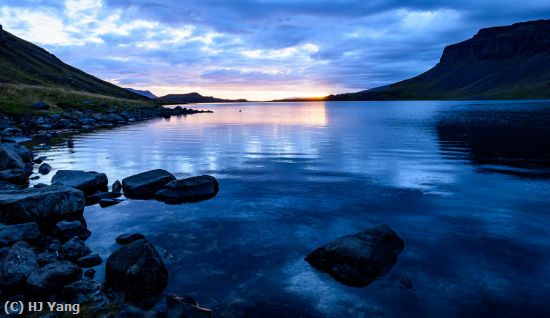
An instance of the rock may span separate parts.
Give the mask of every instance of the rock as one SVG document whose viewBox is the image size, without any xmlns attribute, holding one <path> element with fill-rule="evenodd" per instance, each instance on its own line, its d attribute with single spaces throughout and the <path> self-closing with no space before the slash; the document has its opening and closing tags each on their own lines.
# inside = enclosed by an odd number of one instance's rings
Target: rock
<svg viewBox="0 0 550 318">
<path fill-rule="evenodd" d="M 46 103 L 42 101 L 31 104 L 31 109 L 34 110 L 48 110 L 50 106 Z"/>
<path fill-rule="evenodd" d="M 154 197 L 155 193 L 163 188 L 168 182 L 176 180 L 176 179 L 173 175 L 166 171 L 161 169 L 157 169 L 138 174 L 124 179 L 122 181 L 123 190 L 125 195 L 130 198 L 141 199 L 146 199 Z"/>
<path fill-rule="evenodd" d="M 103 199 L 113 199 L 122 196 L 122 193 L 118 192 L 99 192 L 97 193 L 87 197 L 86 200 L 86 205 L 93 205 L 98 203 Z"/>
<path fill-rule="evenodd" d="M 36 175 L 36 176 L 29 177 L 29 180 L 36 180 L 40 179 L 40 176 Z"/>
<path fill-rule="evenodd" d="M 43 175 L 45 175 L 51 172 L 52 168 L 49 164 L 45 163 L 42 163 L 39 167 L 38 172 Z"/>
<path fill-rule="evenodd" d="M 62 294 L 65 300 L 69 300 L 73 303 L 83 303 L 87 302 L 92 294 L 98 293 L 101 289 L 101 285 L 95 281 L 89 280 L 79 280 L 67 285 L 63 287 Z"/>
<path fill-rule="evenodd" d="M 74 221 L 61 221 L 56 224 L 56 231 L 59 236 L 62 240 L 66 241 L 76 236 L 82 240 L 86 240 L 91 234 L 91 233 L 80 221 L 76 220 Z"/>
<path fill-rule="evenodd" d="M 80 279 L 82 274 L 82 269 L 68 261 L 61 261 L 48 264 L 33 271 L 27 280 L 27 290 L 31 293 L 43 295 L 50 295 L 58 293 L 62 288 L 64 286 Z"/>
<path fill-rule="evenodd" d="M 17 143 L 10 143 L 8 144 L 2 144 L 0 147 L 8 150 L 18 155 L 24 163 L 30 163 L 32 162 L 34 157 L 33 153 L 29 149 L 24 146 Z"/>
<path fill-rule="evenodd" d="M 318 248 L 309 254 L 305 259 L 308 262 L 314 267 L 328 273 L 338 281 L 347 285 L 357 287 L 363 287 L 374 281 L 375 279 L 388 273 L 396 262 L 398 256 L 404 248 L 404 243 L 395 232 L 385 225 L 380 225 L 370 229 L 351 235 L 340 237 Z"/>
<path fill-rule="evenodd" d="M 219 190 L 219 186 L 218 182 L 213 176 L 204 175 L 170 182 L 161 190 L 155 194 L 155 198 L 160 201 L 173 204 L 177 203 L 197 201 L 211 198 L 215 196 Z"/>
<path fill-rule="evenodd" d="M 28 185 L 29 183 L 29 175 L 26 170 L 22 169 L 8 169 L 6 170 L 0 171 L 0 180 L 6 181 L 13 184 L 20 185 Z"/>
<path fill-rule="evenodd" d="M 146 240 L 138 240 L 126 245 L 121 246 L 110 255 L 106 263 L 106 279 L 105 284 L 111 289 L 124 292 L 127 298 L 133 300 L 140 300 L 160 294 L 167 285 L 169 274 L 160 256 L 153 246 Z"/>
<path fill-rule="evenodd" d="M 100 207 L 104 208 L 108 207 L 113 206 L 120 203 L 124 201 L 125 200 L 119 199 L 101 199 L 99 202 Z"/>
<path fill-rule="evenodd" d="M 402 289 L 413 289 L 414 287 L 414 285 L 408 276 L 404 275 L 402 276 L 401 276 L 399 281 Z"/>
<path fill-rule="evenodd" d="M 25 163 L 19 154 L 10 146 L 12 144 L 2 144 L 0 147 L 0 170 L 13 169 L 25 169 Z"/>
<path fill-rule="evenodd" d="M 75 260 L 83 257 L 91 253 L 91 249 L 87 246 L 85 244 L 82 240 L 75 236 L 71 239 L 64 243 L 61 247 L 59 251 L 59 258 L 62 260 Z"/>
<path fill-rule="evenodd" d="M 86 268 L 93 267 L 101 264 L 103 260 L 102 259 L 99 254 L 92 254 L 82 257 L 77 260 L 76 259 L 76 264 L 81 267 Z"/>
<path fill-rule="evenodd" d="M 57 252 L 51 250 L 47 250 L 37 255 L 37 262 L 39 266 L 42 266 L 58 261 L 58 259 Z"/>
<path fill-rule="evenodd" d="M 174 295 L 170 295 L 166 297 L 167 308 L 168 306 L 167 318 L 186 318 L 190 317 L 197 318 L 210 318 L 213 316 L 213 312 L 209 309 L 200 307 L 198 303 L 190 296 L 181 297 Z"/>
<path fill-rule="evenodd" d="M 112 187 L 112 191 L 115 192 L 122 192 L 122 185 L 120 181 L 118 180 L 117 180 L 113 183 Z"/>
<path fill-rule="evenodd" d="M 0 286 L 7 288 L 16 286 L 24 282 L 27 278 L 38 266 L 36 260 L 36 255 L 26 242 L 16 242 L 10 249 L 0 268 Z"/>
<path fill-rule="evenodd" d="M 35 184 L 34 187 L 35 188 L 41 188 L 48 187 L 49 185 L 42 183 L 37 183 L 39 184 Z"/>
<path fill-rule="evenodd" d="M 37 224 L 34 222 L 30 222 L 28 223 L 18 224 L 7 226 L 0 228 L 0 247 L 4 246 L 8 246 L 18 241 L 36 242 L 40 238 L 41 234 Z"/>
<path fill-rule="evenodd" d="M 107 187 L 108 181 L 107 176 L 103 173 L 98 173 L 94 171 L 90 171 L 86 172 L 85 171 L 69 170 L 58 170 L 52 179 L 52 184 L 75 188 L 83 191 L 87 195 L 91 195 L 98 191 L 104 192 L 107 191 Z"/>
<path fill-rule="evenodd" d="M 96 272 L 96 270 L 92 268 L 89 268 L 91 269 L 87 269 L 84 273 L 84 276 L 90 279 L 93 278 Z"/>
<path fill-rule="evenodd" d="M 48 158 L 45 156 L 41 156 L 37 158 L 32 161 L 36 164 L 40 164 Z"/>
<path fill-rule="evenodd" d="M 139 233 L 134 233 L 130 234 L 126 233 L 121 235 L 120 235 L 116 238 L 116 242 L 122 245 L 128 244 L 138 240 L 145 239 L 145 237 L 143 234 Z"/>
<path fill-rule="evenodd" d="M 1 180 L 0 181 L 0 191 L 9 190 L 19 190 L 24 186 L 14 184 L 7 181 Z"/>
<path fill-rule="evenodd" d="M 58 186 L 48 186 L 41 188 L 30 188 L 18 191 L 14 190 L 0 191 L 0 222 L 7 224 L 23 223 L 28 222 L 37 222 L 39 225 L 44 224 L 50 224 L 60 220 L 73 219 L 81 217 L 84 207 L 84 196 L 82 192 L 75 189 Z"/>
<path fill-rule="evenodd" d="M 11 143 L 15 143 L 17 144 L 27 142 L 32 140 L 31 138 L 23 136 L 5 136 L 7 137 L 2 137 L 2 141 L 4 142 Z"/>
</svg>

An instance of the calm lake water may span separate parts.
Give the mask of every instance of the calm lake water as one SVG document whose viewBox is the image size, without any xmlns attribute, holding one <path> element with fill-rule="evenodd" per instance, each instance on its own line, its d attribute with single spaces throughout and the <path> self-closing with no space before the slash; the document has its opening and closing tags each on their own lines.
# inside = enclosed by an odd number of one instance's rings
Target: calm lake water
<svg viewBox="0 0 550 318">
<path fill-rule="evenodd" d="M 87 207 L 84 215 L 93 234 L 87 243 L 106 258 L 117 247 L 113 239 L 123 232 L 142 232 L 161 250 L 171 274 L 168 292 L 193 295 L 201 305 L 213 309 L 217 317 L 549 317 L 550 309 L 550 101 L 504 102 L 375 102 L 259 103 L 192 106 L 216 112 L 148 122 L 76 136 L 71 149 L 64 140 L 50 147 L 37 146 L 37 155 L 47 155 L 54 171 L 37 182 L 47 182 L 57 169 L 93 170 L 107 173 L 110 182 L 150 169 L 162 168 L 174 173 L 178 178 L 204 174 L 214 175 L 220 182 L 220 193 L 211 200 L 185 205 L 167 205 L 154 201 L 127 201 L 113 208 Z M 381 223 L 391 226 L 405 242 L 405 248 L 390 274 L 364 288 L 347 287 L 309 266 L 303 259 L 315 247 L 342 235 L 351 234 Z M 402 276 L 411 280 L 415 287 L 406 290 L 400 283 Z"/>
</svg>

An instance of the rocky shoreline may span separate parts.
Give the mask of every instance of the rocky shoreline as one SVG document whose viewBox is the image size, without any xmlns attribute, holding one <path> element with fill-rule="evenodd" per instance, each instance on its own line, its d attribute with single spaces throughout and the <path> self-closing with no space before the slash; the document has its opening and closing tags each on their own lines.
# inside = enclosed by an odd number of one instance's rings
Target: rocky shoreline
<svg viewBox="0 0 550 318">
<path fill-rule="evenodd" d="M 102 128 L 109 128 L 157 118 L 169 118 L 173 116 L 184 116 L 199 113 L 212 113 L 212 111 L 206 110 L 196 110 L 177 106 L 173 108 L 169 108 L 161 106 L 143 107 L 135 107 L 122 110 L 115 108 L 107 108 L 103 111 L 83 110 L 66 110 L 58 113 L 53 111 L 47 103 L 41 102 L 30 105 L 35 114 L 7 115 L 0 114 L 0 137 L 2 142 L 21 142 L 28 141 L 32 138 L 50 138 L 69 133 L 73 133 L 81 131 L 89 131 Z"/>
<path fill-rule="evenodd" d="M 44 158 L 35 158 L 33 152 L 17 142 L 0 144 L 0 300 L 14 302 L 46 301 L 58 304 L 57 311 L 45 310 L 35 313 L 42 317 L 58 317 L 67 308 L 81 316 L 102 317 L 212 317 L 212 311 L 201 307 L 193 298 L 162 294 L 169 280 L 169 273 L 159 253 L 142 233 L 123 233 L 115 240 L 119 247 L 104 261 L 100 255 L 92 251 L 85 243 L 92 233 L 88 229 L 83 213 L 86 206 L 98 204 L 105 209 L 123 201 L 122 196 L 134 199 L 155 199 L 170 204 L 176 204 L 207 199 L 216 195 L 219 188 L 217 180 L 210 176 L 200 176 L 179 180 L 169 172 L 159 169 L 145 172 L 115 182 L 109 187 L 106 174 L 92 171 L 78 171 L 60 170 L 53 176 L 51 185 L 41 184 L 29 188 L 29 178 L 38 165 L 38 173 L 47 174 L 52 168 L 43 162 Z M 62 115 L 48 114 L 26 118 L 2 117 L 0 121 L 2 140 L 7 141 L 39 136 L 50 137 L 60 133 L 110 127 L 155 118 L 185 115 L 202 112 L 178 107 L 171 109 L 158 107 L 121 112 L 115 111 L 102 113 L 84 112 L 66 113 Z M 94 279 L 95 267 L 104 265 L 105 269 L 105 281 L 99 282 Z M 68 307 L 61 304 L 74 304 Z"/>
</svg>

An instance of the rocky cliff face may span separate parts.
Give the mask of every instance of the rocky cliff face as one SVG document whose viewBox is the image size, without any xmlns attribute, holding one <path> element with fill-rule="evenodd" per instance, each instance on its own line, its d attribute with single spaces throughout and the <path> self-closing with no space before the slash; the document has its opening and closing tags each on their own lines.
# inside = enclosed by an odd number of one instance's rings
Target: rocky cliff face
<svg viewBox="0 0 550 318">
<path fill-rule="evenodd" d="M 481 30 L 472 38 L 445 48 L 439 63 L 428 71 L 413 78 L 383 87 L 356 93 L 328 96 L 327 100 L 389 100 L 428 99 L 497 99 L 550 98 L 550 20 L 540 20 L 513 24 L 509 26 L 487 28 Z"/>
<path fill-rule="evenodd" d="M 514 58 L 520 56 L 528 57 L 540 53 L 548 53 L 550 50 L 550 20 L 540 20 L 529 22 L 517 23 L 510 26 L 486 28 L 481 30 L 472 38 L 463 42 L 446 47 L 440 61 L 441 64 L 451 64 L 470 59 L 478 60 L 499 59 Z"/>
</svg>

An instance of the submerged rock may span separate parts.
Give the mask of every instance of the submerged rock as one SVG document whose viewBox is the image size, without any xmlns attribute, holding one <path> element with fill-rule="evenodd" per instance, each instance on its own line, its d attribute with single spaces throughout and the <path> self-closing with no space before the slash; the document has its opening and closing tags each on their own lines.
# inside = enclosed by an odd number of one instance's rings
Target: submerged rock
<svg viewBox="0 0 550 318">
<path fill-rule="evenodd" d="M 35 270 L 38 266 L 36 256 L 34 252 L 26 242 L 16 242 L 10 249 L 0 267 L 0 286 L 7 288 L 16 286 L 24 282 L 34 269 Z"/>
<path fill-rule="evenodd" d="M 350 286 L 359 287 L 363 287 L 374 281 L 375 279 L 388 273 L 396 262 L 398 256 L 404 248 L 404 243 L 395 232 L 385 225 L 380 225 L 370 229 L 351 235 L 338 238 L 318 248 L 309 254 L 305 259 L 309 263 L 314 267 L 328 273 L 338 281 Z"/>
<path fill-rule="evenodd" d="M 157 169 L 141 173 L 124 179 L 122 181 L 124 193 L 127 197 L 137 199 L 148 199 L 154 197 L 155 193 L 160 190 L 169 182 L 176 180 L 176 179 L 173 175 L 166 171 L 161 169 Z"/>
<path fill-rule="evenodd" d="M 107 199 L 101 199 L 99 202 L 100 207 L 104 208 L 108 207 L 113 206 L 120 203 L 124 201 L 125 200 L 119 199 L 111 199 L 105 198 Z"/>
<path fill-rule="evenodd" d="M 35 242 L 40 238 L 41 234 L 37 223 L 33 222 L 18 224 L 7 226 L 0 228 L 0 247 L 4 246 L 8 246 L 16 242 L 20 241 Z"/>
<path fill-rule="evenodd" d="M 106 286 L 112 289 L 124 292 L 128 299 L 139 300 L 151 297 L 160 294 L 167 285 L 169 274 L 160 256 L 153 246 L 147 240 L 141 239 L 120 247 L 111 254 L 107 260 L 106 265 Z"/>
<path fill-rule="evenodd" d="M 135 241 L 143 239 L 145 239 L 145 237 L 144 235 L 140 233 L 138 233 L 126 234 L 128 233 L 120 235 L 116 238 L 116 242 L 122 245 L 128 244 Z"/>
<path fill-rule="evenodd" d="M 45 102 L 41 101 L 34 103 L 30 106 L 32 110 L 48 110 L 50 106 Z"/>
<path fill-rule="evenodd" d="M 211 198 L 215 196 L 219 190 L 219 186 L 218 182 L 213 176 L 203 175 L 170 182 L 161 190 L 155 194 L 155 198 L 160 201 L 173 204 L 177 203 L 197 201 Z"/>
<path fill-rule="evenodd" d="M 80 279 L 82 275 L 82 269 L 68 261 L 61 261 L 48 264 L 33 271 L 27 280 L 27 290 L 31 293 L 43 295 L 52 295 L 58 293 L 62 288 L 64 286 Z"/>
<path fill-rule="evenodd" d="M 83 191 L 86 195 L 90 195 L 95 193 L 99 191 L 103 192 L 107 191 L 108 180 L 106 175 L 103 173 L 98 173 L 94 171 L 63 170 L 58 170 L 52 179 L 52 184 L 75 188 Z"/>
<path fill-rule="evenodd" d="M 166 297 L 167 308 L 168 306 L 167 318 L 180 318 L 184 317 L 203 318 L 211 318 L 213 314 L 212 310 L 206 308 L 200 307 L 198 303 L 191 297 L 181 297 L 174 295 L 170 295 Z"/>
<path fill-rule="evenodd" d="M 36 222 L 39 224 L 50 224 L 60 220 L 73 219 L 81 217 L 84 207 L 84 194 L 79 190 L 58 186 L 49 186 L 38 188 L 30 188 L 22 190 L 14 190 L 0 191 L 0 222 L 10 224 L 29 222 Z"/>
</svg>

